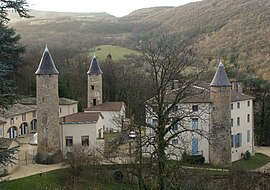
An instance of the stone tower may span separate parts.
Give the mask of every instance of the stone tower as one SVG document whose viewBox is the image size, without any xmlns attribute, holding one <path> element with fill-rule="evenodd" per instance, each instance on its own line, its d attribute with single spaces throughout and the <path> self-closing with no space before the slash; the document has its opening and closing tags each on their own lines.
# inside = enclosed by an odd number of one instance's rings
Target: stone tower
<svg viewBox="0 0 270 190">
<path fill-rule="evenodd" d="M 221 61 L 220 62 L 214 77 L 210 85 L 210 98 L 212 102 L 213 110 L 211 115 L 210 136 L 210 163 L 216 166 L 223 167 L 231 165 L 231 107 L 230 109 L 231 101 L 231 84 L 228 78 L 224 67 Z"/>
<path fill-rule="evenodd" d="M 61 161 L 60 138 L 59 115 L 59 108 L 58 85 L 58 75 L 59 73 L 56 68 L 49 51 L 47 46 L 44 51 L 38 68 L 36 72 L 36 85 L 37 107 L 37 115 L 38 137 L 38 149 L 37 162 L 47 164 L 57 163 Z"/>
<path fill-rule="evenodd" d="M 91 62 L 89 69 L 87 73 L 88 77 L 88 92 L 87 97 L 88 103 L 88 107 L 91 107 L 100 104 L 102 104 L 102 75 L 103 73 L 95 56 L 94 56 Z"/>
</svg>

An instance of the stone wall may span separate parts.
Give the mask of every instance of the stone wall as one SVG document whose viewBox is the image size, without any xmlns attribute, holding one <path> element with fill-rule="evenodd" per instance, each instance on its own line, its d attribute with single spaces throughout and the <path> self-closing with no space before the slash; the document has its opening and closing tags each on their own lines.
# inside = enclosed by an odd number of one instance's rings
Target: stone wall
<svg viewBox="0 0 270 190">
<path fill-rule="evenodd" d="M 58 75 L 37 75 L 37 117 L 38 139 L 38 150 L 37 163 L 45 163 L 49 164 L 52 163 L 56 163 L 60 161 L 61 154 L 60 147 L 60 138 L 59 115 L 59 109 L 58 86 Z"/>
<path fill-rule="evenodd" d="M 100 74 L 98 75 L 88 75 L 88 93 L 87 97 L 88 103 L 88 107 L 90 107 L 94 106 L 93 104 L 93 100 L 96 99 L 96 105 L 101 104 L 102 104 L 102 75 Z M 93 91 L 92 86 L 94 86 L 94 90 Z"/>
<path fill-rule="evenodd" d="M 225 167 L 231 165 L 231 107 L 230 109 L 231 102 L 231 87 L 211 87 L 210 97 L 213 103 L 213 108 L 211 116 L 210 135 L 210 163 L 216 166 Z"/>
</svg>

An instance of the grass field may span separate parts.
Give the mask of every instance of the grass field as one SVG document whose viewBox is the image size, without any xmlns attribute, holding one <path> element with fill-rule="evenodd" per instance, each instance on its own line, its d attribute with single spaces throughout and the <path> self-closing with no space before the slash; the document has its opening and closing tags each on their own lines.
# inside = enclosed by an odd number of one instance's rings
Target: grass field
<svg viewBox="0 0 270 190">
<path fill-rule="evenodd" d="M 45 173 L 42 175 L 35 175 L 15 180 L 5 182 L 4 186 L 0 186 L 0 190 L 46 190 L 44 189 L 56 190 L 61 189 L 70 190 L 74 189 L 74 183 L 70 173 L 70 169 L 62 169 Z M 85 190 L 89 189 L 98 190 L 127 190 L 136 189 L 137 185 L 124 182 L 115 182 L 112 177 L 114 170 L 99 170 L 93 171 L 85 171 L 89 173 L 87 173 L 78 178 L 75 184 L 77 189 L 81 189 Z M 270 162 L 270 157 L 260 153 L 256 153 L 250 160 L 241 160 L 233 163 L 229 170 L 251 170 L 259 168 L 264 165 Z M 207 176 L 210 180 L 211 176 L 218 177 L 225 177 L 229 174 L 227 170 L 211 170 L 206 168 L 211 168 L 211 165 L 189 165 L 195 168 L 186 168 L 184 169 L 193 176 L 199 175 L 200 176 Z M 169 161 L 170 164 L 177 164 L 177 161 Z M 117 169 L 121 170 L 118 165 Z"/>
<path fill-rule="evenodd" d="M 61 170 L 57 170 L 48 172 L 40 176 L 39 174 L 15 180 L 4 182 L 4 186 L 0 186 L 0 190 L 58 190 L 62 189 L 69 190 L 73 190 L 73 184 L 71 176 L 67 174 L 68 170 L 66 168 Z M 105 180 L 98 177 L 93 177 L 93 175 L 82 175 L 76 183 L 76 189 L 91 190 L 130 190 L 137 186 L 124 183 L 117 182 Z"/>
<path fill-rule="evenodd" d="M 232 163 L 232 168 L 234 168 L 246 170 L 253 170 L 261 167 L 265 165 L 270 162 L 270 157 L 269 157 L 266 155 L 259 153 L 255 153 L 255 156 L 252 157 L 248 160 L 240 160 Z"/>
<path fill-rule="evenodd" d="M 98 59 L 101 60 L 106 60 L 108 54 L 110 53 L 112 55 L 112 59 L 116 61 L 124 59 L 125 54 L 126 55 L 135 54 L 139 54 L 136 51 L 125 48 L 119 46 L 109 45 L 100 45 L 95 48 L 95 50 L 92 50 L 90 53 L 91 58 L 94 54 L 95 54 Z"/>
</svg>

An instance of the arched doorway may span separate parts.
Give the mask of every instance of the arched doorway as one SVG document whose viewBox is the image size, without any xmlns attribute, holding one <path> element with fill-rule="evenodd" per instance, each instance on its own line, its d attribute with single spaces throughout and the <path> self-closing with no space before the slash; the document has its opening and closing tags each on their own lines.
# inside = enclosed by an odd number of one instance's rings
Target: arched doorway
<svg viewBox="0 0 270 190">
<path fill-rule="evenodd" d="M 7 132 L 7 137 L 10 138 L 16 138 L 17 136 L 17 129 L 14 125 L 13 127 L 10 127 Z"/>
<path fill-rule="evenodd" d="M 31 132 L 36 132 L 37 130 L 37 121 L 38 120 L 34 119 L 30 122 L 31 130 L 30 128 Z"/>
<path fill-rule="evenodd" d="M 24 123 L 21 124 L 19 128 L 19 136 L 23 135 L 28 133 L 28 124 L 24 122 Z"/>
</svg>

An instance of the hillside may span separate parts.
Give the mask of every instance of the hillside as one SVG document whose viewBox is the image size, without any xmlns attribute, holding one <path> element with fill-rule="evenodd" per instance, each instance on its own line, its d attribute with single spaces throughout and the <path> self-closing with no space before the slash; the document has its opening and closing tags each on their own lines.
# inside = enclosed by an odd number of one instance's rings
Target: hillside
<svg viewBox="0 0 270 190">
<path fill-rule="evenodd" d="M 254 73 L 266 79 L 270 80 L 270 20 L 270 0 L 204 0 L 178 7 L 162 7 L 142 9 L 135 11 L 124 17 L 120 18 L 116 18 L 105 13 L 99 15 L 91 16 L 85 14 L 47 13 L 47 16 L 41 17 L 44 13 L 36 11 L 37 16 L 33 19 L 22 20 L 19 22 L 13 22 L 12 24 L 22 36 L 22 42 L 28 45 L 48 43 L 57 46 L 63 43 L 67 43 L 77 47 L 77 46 L 89 48 L 104 44 L 118 45 L 122 46 L 129 47 L 129 37 L 134 34 L 145 33 L 148 31 L 157 31 L 163 29 L 169 30 L 170 32 L 179 34 L 185 39 L 193 44 L 198 50 L 198 56 L 203 57 L 209 61 L 216 58 L 221 57 L 225 58 L 231 65 L 245 72 Z"/>
</svg>

